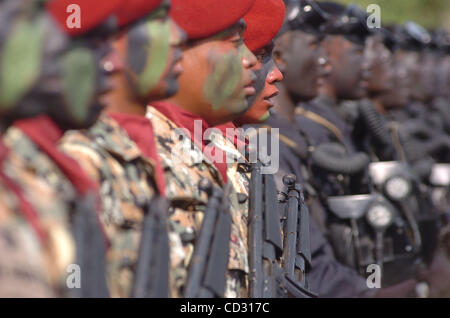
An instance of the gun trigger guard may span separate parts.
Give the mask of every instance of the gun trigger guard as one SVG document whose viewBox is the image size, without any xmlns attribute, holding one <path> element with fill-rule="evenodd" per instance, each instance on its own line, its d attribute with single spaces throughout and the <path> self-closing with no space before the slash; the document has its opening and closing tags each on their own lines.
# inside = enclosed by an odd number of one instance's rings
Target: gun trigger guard
<svg viewBox="0 0 450 318">
<path fill-rule="evenodd" d="M 288 199 L 289 195 L 286 193 L 282 191 L 278 191 L 278 195 L 281 196 L 283 196 L 277 200 L 281 203 L 286 203 Z"/>
</svg>

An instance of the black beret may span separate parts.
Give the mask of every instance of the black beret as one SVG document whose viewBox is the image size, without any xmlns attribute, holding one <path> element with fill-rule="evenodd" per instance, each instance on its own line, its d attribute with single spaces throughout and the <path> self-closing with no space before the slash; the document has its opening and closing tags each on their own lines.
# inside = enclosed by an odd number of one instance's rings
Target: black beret
<svg viewBox="0 0 450 318">
<path fill-rule="evenodd" d="M 402 25 L 397 27 L 396 34 L 397 40 L 401 48 L 409 50 L 422 50 L 432 44 L 432 38 L 429 32 L 419 25 L 413 22 L 409 21 Z"/>
<path fill-rule="evenodd" d="M 378 29 L 375 29 L 374 34 L 380 36 L 384 44 L 389 50 L 394 51 L 397 47 L 397 39 L 394 33 L 391 29 L 384 27 L 382 27 Z"/>
<path fill-rule="evenodd" d="M 305 32 L 312 33 L 317 35 L 321 34 L 322 27 L 328 19 L 328 15 L 324 11 L 320 9 L 316 2 L 309 0 L 285 0 L 287 11 L 285 22 L 282 29 L 279 34 L 283 33 L 290 30 L 300 30 Z"/>
<path fill-rule="evenodd" d="M 325 25 L 324 30 L 327 34 L 342 35 L 351 41 L 361 44 L 364 44 L 365 40 L 368 36 L 372 35 L 372 31 L 368 28 L 367 21 L 368 15 L 362 8 L 354 4 L 347 6 L 332 2 L 317 2 L 318 6 L 330 17 Z"/>
<path fill-rule="evenodd" d="M 431 48 L 437 51 L 444 53 L 449 53 L 450 51 L 450 35 L 446 30 L 440 29 L 438 29 L 431 32 L 430 31 L 432 38 L 431 44 Z"/>
</svg>

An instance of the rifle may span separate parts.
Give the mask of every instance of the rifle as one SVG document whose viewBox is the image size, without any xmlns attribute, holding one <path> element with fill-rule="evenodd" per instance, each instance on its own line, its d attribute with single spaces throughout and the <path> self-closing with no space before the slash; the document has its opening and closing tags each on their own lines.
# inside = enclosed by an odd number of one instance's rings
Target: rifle
<svg viewBox="0 0 450 318">
<path fill-rule="evenodd" d="M 106 280 L 106 245 L 97 216 L 95 212 L 96 195 L 92 194 L 88 194 L 77 201 L 72 218 L 72 230 L 76 246 L 76 263 L 81 269 L 81 288 L 75 288 L 71 290 L 71 296 L 79 298 L 102 298 L 109 297 L 109 293 Z"/>
<path fill-rule="evenodd" d="M 168 232 L 167 228 L 168 224 L 167 221 L 168 205 L 167 200 L 161 197 L 156 197 L 151 203 L 148 211 L 144 217 L 142 232 L 135 274 L 131 292 L 131 297 L 136 298 L 169 298 L 169 272 L 170 262 Z"/>
<path fill-rule="evenodd" d="M 228 266 L 229 256 L 229 244 L 232 220 L 230 212 L 229 198 L 232 184 L 228 183 L 223 190 L 216 187 L 207 179 L 202 179 L 199 184 L 199 189 L 208 195 L 208 200 L 200 233 L 195 245 L 194 253 L 189 268 L 187 281 L 184 292 L 185 298 L 194 298 L 198 297 L 203 298 L 224 297 L 226 285 L 226 274 Z"/>
<path fill-rule="evenodd" d="M 318 297 L 309 290 L 306 278 L 306 272 L 311 268 L 310 232 L 309 211 L 304 199 L 303 191 L 300 185 L 296 183 L 296 176 L 290 174 L 283 177 L 283 182 L 287 188 L 287 192 L 285 195 L 287 198 L 287 205 L 286 210 L 287 212 L 284 230 L 284 243 L 285 247 L 283 251 L 283 255 L 284 265 L 283 263 L 284 274 L 288 282 L 286 287 L 288 291 L 296 297 Z"/>
<path fill-rule="evenodd" d="M 266 298 L 285 297 L 308 298 L 316 296 L 308 290 L 306 283 L 306 266 L 311 263 L 309 236 L 309 215 L 298 185 L 295 184 L 295 176 L 285 177 L 283 181 L 288 185 L 287 202 L 287 213 L 283 241 L 280 221 L 281 217 L 278 211 L 278 201 L 275 183 L 272 175 L 261 174 L 261 162 L 252 167 L 250 186 L 249 215 L 249 264 L 250 268 L 249 283 L 249 294 L 251 298 Z M 295 277 L 298 270 L 301 274 L 301 282 Z"/>
</svg>

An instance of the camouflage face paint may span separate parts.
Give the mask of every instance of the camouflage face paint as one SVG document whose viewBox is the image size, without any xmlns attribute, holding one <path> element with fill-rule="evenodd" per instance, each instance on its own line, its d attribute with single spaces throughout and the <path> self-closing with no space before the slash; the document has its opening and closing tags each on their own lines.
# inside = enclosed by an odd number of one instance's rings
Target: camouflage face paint
<svg viewBox="0 0 450 318">
<path fill-rule="evenodd" d="M 245 97 L 244 87 L 242 83 L 243 69 L 242 64 L 242 60 L 249 52 L 245 45 L 241 45 L 237 51 L 232 51 L 226 54 L 222 54 L 216 50 L 212 50 L 210 54 L 209 61 L 213 72 L 207 77 L 204 85 L 203 92 L 206 98 L 212 105 L 213 110 L 224 108 L 228 110 L 232 113 L 240 113 L 246 110 L 248 103 Z"/>
<path fill-rule="evenodd" d="M 81 123 L 85 122 L 88 118 L 90 114 L 90 109 L 92 101 L 95 99 L 97 78 L 96 70 L 97 70 L 96 60 L 93 53 L 89 49 L 80 47 L 69 51 L 61 60 L 63 71 L 63 91 L 65 102 L 68 107 L 67 109 L 71 116 L 76 122 Z"/>
<path fill-rule="evenodd" d="M 253 100 L 249 110 L 234 121 L 240 126 L 244 125 L 264 122 L 270 118 L 270 110 L 274 105 L 273 97 L 277 95 L 279 91 L 275 84 L 283 80 L 283 76 L 279 69 L 275 65 L 275 63 L 271 57 L 271 54 L 256 54 L 259 62 L 256 66 L 257 70 L 257 80 L 255 84 L 257 92 L 256 96 Z"/>
<path fill-rule="evenodd" d="M 263 122 L 267 121 L 270 117 L 270 113 L 271 112 L 267 111 L 259 118 L 258 117 L 258 122 L 262 123 Z"/>
<path fill-rule="evenodd" d="M 3 112 L 9 109 L 19 102 L 21 98 L 31 90 L 38 78 L 40 73 L 43 50 L 45 27 L 42 18 L 44 17 L 39 17 L 38 21 L 30 21 L 23 19 L 19 20 L 13 27 L 7 39 L 1 52 L 0 69 L 0 111 Z"/>
<path fill-rule="evenodd" d="M 167 18 L 167 9 L 161 8 L 151 16 L 149 20 L 134 27 L 128 32 L 128 61 L 131 71 L 130 75 L 133 86 L 135 87 L 139 97 L 145 97 L 154 89 L 162 77 L 167 67 L 170 50 L 170 19 Z"/>
<path fill-rule="evenodd" d="M 260 96 L 264 89 L 266 81 L 267 76 L 272 69 L 273 69 L 274 63 L 272 58 L 270 54 L 264 54 L 262 55 L 257 57 L 261 64 L 261 68 L 257 70 L 253 70 L 256 76 L 256 81 L 254 86 L 256 91 L 255 95 L 249 97 L 249 103 L 250 107 L 252 107 L 257 99 L 259 99 Z"/>
<path fill-rule="evenodd" d="M 97 117 L 101 106 L 96 96 L 100 93 L 100 62 L 101 52 L 97 39 L 91 38 L 70 39 L 49 15 L 41 9 L 37 12 L 21 11 L 25 9 L 17 6 L 9 9 L 9 15 L 3 16 L 8 10 L 0 12 L 0 21 L 7 23 L 6 32 L 0 34 L 0 97 L 0 112 L 8 121 L 45 114 L 49 116 L 63 129 L 79 129 L 89 127 Z M 7 1 L 6 4 L 24 4 L 20 1 Z"/>
</svg>

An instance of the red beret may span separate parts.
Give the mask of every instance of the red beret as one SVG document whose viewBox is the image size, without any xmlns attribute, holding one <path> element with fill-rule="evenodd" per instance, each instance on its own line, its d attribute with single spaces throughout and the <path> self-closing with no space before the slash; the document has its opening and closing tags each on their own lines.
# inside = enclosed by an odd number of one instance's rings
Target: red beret
<svg viewBox="0 0 450 318">
<path fill-rule="evenodd" d="M 115 12 L 116 12 L 121 3 L 121 0 L 105 0 L 101 1 L 87 0 L 51 0 L 46 3 L 47 9 L 66 33 L 67 33 L 71 36 L 77 36 L 88 32 L 101 24 L 105 21 Z M 68 18 L 75 12 L 69 7 L 72 5 L 77 5 L 80 9 L 80 15 L 81 27 L 70 28 L 68 24 Z"/>
<path fill-rule="evenodd" d="M 132 23 L 144 17 L 150 13 L 150 12 L 159 7 L 163 0 L 123 0 L 121 5 L 117 13 L 118 20 L 119 22 L 119 26 L 122 27 Z"/>
<path fill-rule="evenodd" d="M 186 33 L 190 39 L 199 39 L 208 37 L 218 33 L 232 26 L 245 16 L 256 0 L 172 0 L 171 16 L 175 21 Z"/>
<path fill-rule="evenodd" d="M 283 0 L 256 0 L 254 5 L 244 18 L 247 25 L 246 31 L 244 34 L 244 41 L 248 48 L 253 52 L 267 45 L 277 34 L 282 27 L 285 16 L 285 6 Z"/>
</svg>

